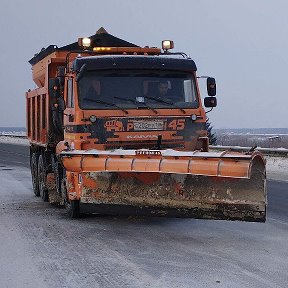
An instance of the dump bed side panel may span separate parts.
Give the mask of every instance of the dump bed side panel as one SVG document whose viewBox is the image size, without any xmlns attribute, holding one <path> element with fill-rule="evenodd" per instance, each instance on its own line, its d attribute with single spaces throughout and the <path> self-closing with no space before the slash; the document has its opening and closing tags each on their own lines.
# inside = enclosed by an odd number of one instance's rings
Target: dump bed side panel
<svg viewBox="0 0 288 288">
<path fill-rule="evenodd" d="M 55 146 L 61 140 L 53 125 L 52 116 L 52 109 L 55 99 L 49 96 L 48 92 L 49 78 L 56 77 L 57 67 L 65 65 L 65 53 L 61 52 L 54 52 L 32 66 L 33 79 L 39 88 L 26 92 L 26 101 L 27 117 L 26 121 L 28 138 L 31 144 L 43 146 Z"/>
<path fill-rule="evenodd" d="M 31 143 L 37 144 L 42 146 L 48 143 L 49 119 L 49 98 L 46 89 L 42 87 L 26 93 L 27 120 L 27 128 L 28 138 Z"/>
</svg>

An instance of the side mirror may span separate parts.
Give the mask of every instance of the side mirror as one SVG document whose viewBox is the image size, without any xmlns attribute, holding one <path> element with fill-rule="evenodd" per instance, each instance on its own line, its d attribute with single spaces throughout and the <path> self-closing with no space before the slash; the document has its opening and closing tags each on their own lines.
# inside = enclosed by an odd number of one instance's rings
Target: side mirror
<svg viewBox="0 0 288 288">
<path fill-rule="evenodd" d="M 60 82 L 58 78 L 50 78 L 49 81 L 49 92 L 48 90 L 50 97 L 56 98 L 59 98 L 61 95 L 60 86 Z"/>
<path fill-rule="evenodd" d="M 216 83 L 215 78 L 209 77 L 207 79 L 207 94 L 210 96 L 215 96 L 216 94 Z"/>
<path fill-rule="evenodd" d="M 204 106 L 207 107 L 216 107 L 217 105 L 217 98 L 215 97 L 205 97 L 204 100 Z"/>
</svg>

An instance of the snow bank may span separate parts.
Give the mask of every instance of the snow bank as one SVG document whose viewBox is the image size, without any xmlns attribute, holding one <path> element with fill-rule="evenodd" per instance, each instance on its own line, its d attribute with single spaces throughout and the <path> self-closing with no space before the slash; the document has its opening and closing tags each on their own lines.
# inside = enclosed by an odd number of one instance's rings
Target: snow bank
<svg viewBox="0 0 288 288">
<path fill-rule="evenodd" d="M 288 182 L 288 157 L 264 156 L 267 162 L 266 168 L 267 170 L 267 178 L 271 180 L 283 181 Z"/>
<path fill-rule="evenodd" d="M 18 137 L 6 136 L 0 135 L 0 143 L 14 144 L 21 145 L 29 145 L 29 143 L 27 139 L 22 137 Z"/>
</svg>

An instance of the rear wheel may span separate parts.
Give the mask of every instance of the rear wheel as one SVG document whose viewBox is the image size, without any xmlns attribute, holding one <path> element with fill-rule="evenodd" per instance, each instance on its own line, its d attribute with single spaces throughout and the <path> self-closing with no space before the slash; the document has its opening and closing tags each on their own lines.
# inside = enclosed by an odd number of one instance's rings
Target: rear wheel
<svg viewBox="0 0 288 288">
<path fill-rule="evenodd" d="M 38 162 L 39 154 L 35 152 L 33 152 L 30 161 L 31 174 L 32 178 L 32 183 L 33 189 L 35 196 L 39 197 L 40 195 L 39 185 L 38 180 Z"/>
<path fill-rule="evenodd" d="M 43 157 L 44 156 L 40 155 L 38 161 L 38 179 L 39 193 L 44 202 L 48 202 L 49 200 L 48 190 L 46 186 L 46 171 Z"/>
</svg>

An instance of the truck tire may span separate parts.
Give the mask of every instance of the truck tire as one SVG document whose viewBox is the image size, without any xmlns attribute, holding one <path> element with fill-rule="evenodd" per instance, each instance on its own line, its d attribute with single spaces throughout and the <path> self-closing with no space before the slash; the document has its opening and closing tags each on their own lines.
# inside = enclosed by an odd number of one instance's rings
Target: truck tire
<svg viewBox="0 0 288 288">
<path fill-rule="evenodd" d="M 32 179 L 32 183 L 33 191 L 35 195 L 35 196 L 39 197 L 40 195 L 39 185 L 38 180 L 38 162 L 39 154 L 35 152 L 33 153 L 32 154 L 30 160 L 30 166 Z"/>
<path fill-rule="evenodd" d="M 49 197 L 48 190 L 46 186 L 46 171 L 43 157 L 44 156 L 40 155 L 38 161 L 38 179 L 39 193 L 44 202 L 48 202 L 49 201 Z"/>
<path fill-rule="evenodd" d="M 80 201 L 78 200 L 70 200 L 69 202 L 68 198 L 66 184 L 66 180 L 64 175 L 62 176 L 64 176 L 62 180 L 61 181 L 61 191 L 62 199 L 64 200 L 64 204 L 66 209 L 67 215 L 70 217 L 68 218 L 75 219 L 80 218 L 81 214 L 80 213 Z"/>
<path fill-rule="evenodd" d="M 66 202 L 66 210 L 68 215 L 71 219 L 75 219 L 80 218 L 80 201 L 78 200 L 73 200 L 69 202 Z"/>
</svg>

